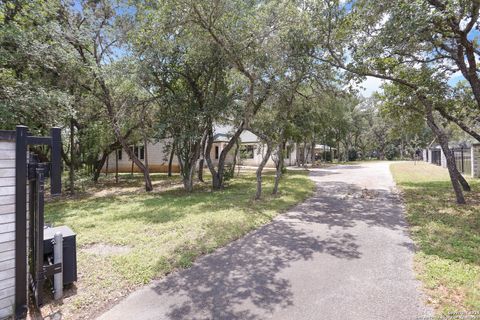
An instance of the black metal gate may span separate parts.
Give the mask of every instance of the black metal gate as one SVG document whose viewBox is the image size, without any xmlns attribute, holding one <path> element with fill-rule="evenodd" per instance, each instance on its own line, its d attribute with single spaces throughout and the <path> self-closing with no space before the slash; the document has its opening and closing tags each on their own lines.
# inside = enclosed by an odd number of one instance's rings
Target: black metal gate
<svg viewBox="0 0 480 320">
<path fill-rule="evenodd" d="M 441 151 L 439 150 L 432 150 L 432 159 L 431 163 L 435 164 L 439 166 L 441 165 Z"/>
<path fill-rule="evenodd" d="M 61 194 L 61 133 L 60 128 L 52 128 L 50 137 L 39 137 L 30 135 L 26 126 L 17 126 L 15 134 L 16 146 L 16 190 L 15 201 L 16 205 L 15 226 L 15 265 L 16 269 L 15 280 L 15 318 L 22 318 L 26 316 L 28 295 L 27 274 L 35 299 L 35 304 L 39 307 L 43 302 L 42 293 L 44 279 L 50 274 L 57 272 L 61 266 L 55 265 L 44 265 L 43 244 L 43 235 L 44 221 L 43 217 L 45 177 L 51 177 L 51 195 Z M 35 154 L 29 152 L 29 145 L 45 145 L 50 146 L 50 163 L 41 163 Z M 26 192 L 27 180 L 29 184 L 29 224 L 27 227 L 27 196 Z M 29 245 L 27 248 L 27 231 L 29 238 Z"/>
<path fill-rule="evenodd" d="M 471 174 L 471 149 L 469 148 L 456 148 L 452 150 L 454 153 L 456 166 L 459 171 L 460 172 L 464 174 Z"/>
</svg>

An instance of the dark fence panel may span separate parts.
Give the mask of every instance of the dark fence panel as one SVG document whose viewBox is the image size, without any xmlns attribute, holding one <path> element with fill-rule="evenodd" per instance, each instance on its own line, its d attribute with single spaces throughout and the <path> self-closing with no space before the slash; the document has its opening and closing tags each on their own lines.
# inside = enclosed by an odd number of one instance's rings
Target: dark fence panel
<svg viewBox="0 0 480 320">
<path fill-rule="evenodd" d="M 453 150 L 455 157 L 456 166 L 459 171 L 464 174 L 470 175 L 471 173 L 471 152 L 470 148 L 457 148 Z"/>
<path fill-rule="evenodd" d="M 432 150 L 432 163 L 437 165 L 440 166 L 441 164 L 441 151 L 439 150 Z"/>
</svg>

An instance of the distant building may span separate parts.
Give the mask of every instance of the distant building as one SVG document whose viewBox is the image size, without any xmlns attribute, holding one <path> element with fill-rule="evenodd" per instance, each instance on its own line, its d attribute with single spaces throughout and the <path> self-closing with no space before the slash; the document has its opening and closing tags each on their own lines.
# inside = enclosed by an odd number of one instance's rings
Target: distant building
<svg viewBox="0 0 480 320">
<path fill-rule="evenodd" d="M 145 156 L 147 153 L 149 170 L 153 173 L 158 172 L 167 172 L 170 155 L 170 151 L 171 139 L 164 139 L 159 141 L 148 143 L 146 153 L 144 144 L 132 145 L 131 147 L 139 160 L 145 163 Z M 260 164 L 266 152 L 266 145 L 260 140 L 258 136 L 247 130 L 240 135 L 240 148 L 238 154 L 237 161 L 237 165 L 256 167 Z M 124 150 L 120 149 L 113 152 L 109 155 L 101 172 L 116 172 L 118 166 L 118 172 L 139 172 L 139 170 L 129 157 Z M 223 150 L 232 136 L 232 127 L 226 126 L 217 126 L 214 132 L 214 140 L 210 155 L 212 162 L 216 165 Z M 284 161 L 286 166 L 296 165 L 298 155 L 301 150 L 297 150 L 297 144 L 293 143 L 287 143 Z M 177 157 L 175 155 L 172 160 L 172 172 L 179 172 L 180 168 Z M 227 155 L 226 164 L 232 163 L 235 152 L 235 145 Z M 272 155 L 265 166 L 270 167 L 275 167 Z M 315 153 L 325 152 L 325 149 L 315 148 Z M 306 163 L 310 163 L 310 158 L 309 156 Z M 331 149 L 327 146 L 326 152 Z"/>
</svg>

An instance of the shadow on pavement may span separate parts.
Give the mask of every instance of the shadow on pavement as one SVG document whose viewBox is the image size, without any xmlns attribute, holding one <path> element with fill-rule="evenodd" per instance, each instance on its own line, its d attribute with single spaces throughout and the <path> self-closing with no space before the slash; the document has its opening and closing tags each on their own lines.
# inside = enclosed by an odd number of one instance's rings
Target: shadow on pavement
<svg viewBox="0 0 480 320">
<path fill-rule="evenodd" d="M 317 253 L 328 254 L 340 259 L 354 260 L 362 257 L 355 236 L 347 231 L 358 223 L 365 223 L 370 226 L 394 229 L 404 228 L 399 199 L 387 191 L 374 189 L 371 193 L 366 193 L 357 186 L 340 182 L 326 182 L 319 185 L 315 196 L 281 216 L 272 223 L 218 251 L 197 261 L 192 268 L 172 274 L 153 288 L 159 295 L 168 296 L 173 295 L 183 297 L 180 301 L 169 306 L 168 319 L 257 319 L 264 318 L 258 314 L 268 314 L 293 304 L 290 281 L 279 276 L 282 270 L 289 267 L 294 261 L 309 260 Z M 311 236 L 310 227 L 315 228 L 316 224 L 329 229 L 325 238 Z M 309 222 L 306 226 L 296 227 L 301 222 Z"/>
<path fill-rule="evenodd" d="M 310 236 L 306 233 L 296 229 L 293 222 L 277 221 L 268 225 L 223 249 L 202 259 L 191 268 L 172 275 L 157 285 L 154 289 L 159 295 L 188 295 L 187 301 L 179 305 L 175 304 L 170 306 L 170 311 L 168 315 L 169 319 L 259 319 L 250 309 L 239 308 L 247 301 L 255 308 L 270 312 L 277 308 L 283 308 L 293 304 L 289 281 L 276 275 L 296 260 L 310 260 L 315 253 L 325 252 L 339 258 L 348 259 L 360 258 L 360 254 L 353 235 L 347 233 L 337 234 L 325 239 Z"/>
</svg>

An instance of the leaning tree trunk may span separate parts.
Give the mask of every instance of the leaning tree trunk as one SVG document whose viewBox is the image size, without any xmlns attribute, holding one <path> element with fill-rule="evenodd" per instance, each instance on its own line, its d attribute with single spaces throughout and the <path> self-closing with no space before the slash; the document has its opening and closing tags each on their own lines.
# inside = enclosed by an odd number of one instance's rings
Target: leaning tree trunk
<svg viewBox="0 0 480 320">
<path fill-rule="evenodd" d="M 255 200 L 259 200 L 261 198 L 262 188 L 262 173 L 263 169 L 271 155 L 271 144 L 267 142 L 267 148 L 266 153 L 259 166 L 256 171 L 257 188 L 255 198 Z"/>
<path fill-rule="evenodd" d="M 276 173 L 275 177 L 274 186 L 272 193 L 273 195 L 277 195 L 278 193 L 278 188 L 280 179 L 282 174 L 282 170 L 284 165 L 284 153 L 283 151 L 284 143 L 283 141 L 279 144 L 278 148 L 279 148 L 278 160 L 276 164 Z"/>
<path fill-rule="evenodd" d="M 220 154 L 218 163 L 216 171 L 210 156 L 213 143 L 213 131 L 211 125 L 208 129 L 207 138 L 207 145 L 205 153 L 205 159 L 212 176 L 212 188 L 215 190 L 219 190 L 223 188 L 224 184 L 225 164 L 228 153 L 233 147 L 243 131 L 244 131 L 245 121 L 242 122 L 233 135 L 225 146 Z"/>
<path fill-rule="evenodd" d="M 458 180 L 461 185 L 463 189 L 463 191 L 467 191 L 467 192 L 471 191 L 471 187 L 470 186 L 466 180 L 460 172 L 459 174 L 459 178 Z M 457 170 L 458 172 L 458 169 Z"/>
<path fill-rule="evenodd" d="M 456 202 L 459 204 L 466 204 L 465 199 L 463 194 L 461 185 L 459 181 L 461 176 L 456 167 L 455 160 L 453 154 L 448 146 L 448 139 L 446 133 L 441 128 L 436 125 L 431 106 L 426 105 L 426 112 L 427 124 L 437 137 L 447 162 L 447 167 L 452 185 L 454 192 L 456 196 Z"/>
<path fill-rule="evenodd" d="M 101 170 L 105 164 L 107 158 L 109 153 L 109 151 L 104 151 L 101 158 L 97 161 L 92 180 L 95 182 L 93 183 L 97 183 L 100 176 Z"/>
<path fill-rule="evenodd" d="M 169 160 L 168 165 L 168 177 L 171 177 L 172 175 L 172 166 L 175 153 L 175 141 L 173 141 L 171 148 Z"/>
<path fill-rule="evenodd" d="M 140 170 L 143 173 L 145 182 L 145 188 L 147 192 L 152 191 L 153 189 L 151 178 L 148 170 L 142 162 L 138 158 L 134 153 L 134 150 L 129 147 L 126 140 L 124 138 L 121 133 L 117 122 L 116 121 L 116 117 L 114 113 L 112 104 L 108 100 L 105 104 L 107 108 L 108 115 L 110 119 L 114 134 L 118 142 L 119 142 L 123 149 L 133 162 Z M 104 91 L 107 90 L 104 83 L 101 83 Z"/>
<path fill-rule="evenodd" d="M 206 134 L 202 139 L 200 155 L 201 157 L 199 161 L 198 170 L 198 179 L 200 182 L 204 182 L 203 176 L 205 156 L 205 147 L 207 138 Z"/>
<path fill-rule="evenodd" d="M 237 144 L 236 145 L 234 153 L 232 166 L 231 169 L 231 176 L 233 177 L 235 172 L 235 168 L 237 163 L 237 159 L 240 147 L 240 142 L 239 144 L 238 138 L 235 144 Z"/>
</svg>

